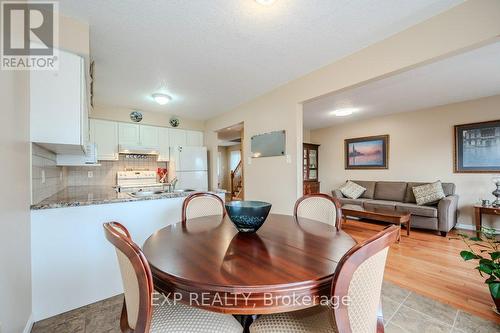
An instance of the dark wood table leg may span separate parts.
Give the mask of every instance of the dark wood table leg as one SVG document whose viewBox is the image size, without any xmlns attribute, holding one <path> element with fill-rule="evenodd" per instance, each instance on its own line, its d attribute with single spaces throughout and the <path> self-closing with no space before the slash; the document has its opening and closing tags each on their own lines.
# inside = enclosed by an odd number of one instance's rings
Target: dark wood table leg
<svg viewBox="0 0 500 333">
<path fill-rule="evenodd" d="M 407 225 L 406 223 L 407 233 L 408 238 L 410 235 L 411 224 L 411 220 L 408 220 Z"/>
<path fill-rule="evenodd" d="M 482 223 L 482 218 L 481 209 L 480 207 L 476 207 L 474 208 L 475 212 L 475 218 L 476 232 L 480 232 L 481 231 Z"/>
</svg>

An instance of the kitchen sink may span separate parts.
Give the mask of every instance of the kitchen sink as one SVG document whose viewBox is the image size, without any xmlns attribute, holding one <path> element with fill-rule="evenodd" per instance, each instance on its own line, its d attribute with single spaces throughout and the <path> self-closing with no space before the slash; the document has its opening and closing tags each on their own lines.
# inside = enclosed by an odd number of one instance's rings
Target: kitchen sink
<svg viewBox="0 0 500 333">
<path fill-rule="evenodd" d="M 190 189 L 177 189 L 179 190 L 174 190 L 174 193 L 182 193 L 193 192 L 196 190 Z"/>
<path fill-rule="evenodd" d="M 144 197 L 158 195 L 166 193 L 168 193 L 168 191 L 166 190 L 159 190 L 157 191 L 139 191 L 130 193 L 131 196 L 138 197 Z"/>
</svg>

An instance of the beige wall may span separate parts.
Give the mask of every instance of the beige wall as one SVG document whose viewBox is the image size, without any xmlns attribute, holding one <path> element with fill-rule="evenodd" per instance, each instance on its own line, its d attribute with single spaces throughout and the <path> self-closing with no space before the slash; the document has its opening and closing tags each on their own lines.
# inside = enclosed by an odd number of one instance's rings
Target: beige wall
<svg viewBox="0 0 500 333">
<path fill-rule="evenodd" d="M 453 129 L 454 125 L 500 119 L 500 95 L 491 97 L 411 112 L 397 114 L 344 124 L 311 132 L 313 141 L 320 144 L 320 162 L 319 178 L 321 182 L 321 192 L 328 193 L 348 179 L 371 180 L 418 181 L 435 181 L 452 182 L 457 185 L 457 192 L 460 196 L 460 209 L 459 224 L 472 224 L 473 204 L 477 203 L 480 198 L 491 199 L 494 186 L 491 180 L 493 174 L 458 174 L 453 172 Z M 344 138 L 390 134 L 389 170 L 344 170 Z M 494 225 L 500 230 L 500 220 L 496 220 Z"/>
<path fill-rule="evenodd" d="M 123 122 L 131 122 L 129 114 L 136 109 L 129 108 L 102 106 L 95 106 L 90 117 L 99 119 L 120 121 Z M 139 110 L 143 115 L 143 119 L 140 124 L 145 124 L 158 126 L 171 127 L 169 121 L 172 115 L 165 113 Z M 180 124 L 178 128 L 197 130 L 204 130 L 204 121 L 190 119 L 178 117 Z"/>
<path fill-rule="evenodd" d="M 59 16 L 59 45 L 62 49 L 84 56 L 88 60 L 90 52 L 90 44 L 89 25 L 76 19 L 60 15 Z"/>
<path fill-rule="evenodd" d="M 303 139 L 302 116 L 302 108 L 300 103 L 323 95 L 357 85 L 432 61 L 491 41 L 500 35 L 500 0 L 478 0 L 467 2 L 380 42 L 287 84 L 242 105 L 224 114 L 207 121 L 205 139 L 210 151 L 217 151 L 217 137 L 214 131 L 244 121 L 245 198 L 264 200 L 272 203 L 274 212 L 292 213 L 294 202 L 302 191 L 301 163 L 300 159 Z M 250 137 L 257 134 L 284 129 L 287 134 L 287 152 L 290 158 L 276 157 L 250 159 Z M 213 188 L 216 183 L 216 154 L 210 154 L 210 183 Z"/>
<path fill-rule="evenodd" d="M 217 187 L 221 189 L 228 190 L 229 192 L 229 175 L 228 160 L 228 156 L 227 147 L 223 146 L 219 146 L 218 148 L 218 152 L 220 155 L 220 164 L 221 172 L 218 178 L 218 185 Z"/>
<path fill-rule="evenodd" d="M 308 129 L 304 128 L 303 131 L 303 142 L 306 143 L 312 143 L 311 140 L 311 131 Z"/>
<path fill-rule="evenodd" d="M 8 124 L 0 132 L 0 155 L 2 159 L 0 166 L 0 174 L 4 175 L 2 181 L 3 193 L 0 202 L 0 314 L 1 329 L 3 333 L 17 333 L 23 331 L 31 315 L 31 267 L 30 244 L 30 151 L 29 136 L 28 87 L 28 77 L 25 71 L 0 71 L 0 113 L 3 120 L 8 120 Z"/>
</svg>

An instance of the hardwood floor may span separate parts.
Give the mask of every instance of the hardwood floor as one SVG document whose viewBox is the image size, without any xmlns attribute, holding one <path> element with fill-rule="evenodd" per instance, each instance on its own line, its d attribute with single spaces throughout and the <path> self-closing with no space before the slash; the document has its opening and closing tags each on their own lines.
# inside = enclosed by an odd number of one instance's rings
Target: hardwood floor
<svg viewBox="0 0 500 333">
<path fill-rule="evenodd" d="M 411 231 L 411 236 L 407 237 L 404 231 L 400 242 L 393 245 L 389 252 L 385 275 L 386 280 L 425 296 L 450 305 L 475 315 L 500 323 L 500 317 L 492 311 L 493 302 L 483 279 L 475 269 L 474 263 L 463 261 L 459 255 L 460 251 L 464 249 L 464 243 L 460 240 L 451 240 L 447 237 L 442 237 L 433 232 L 415 229 Z M 384 228 L 385 224 L 349 220 L 341 227 L 358 241 L 362 241 Z M 453 237 L 457 232 L 451 232 L 448 236 Z"/>
</svg>

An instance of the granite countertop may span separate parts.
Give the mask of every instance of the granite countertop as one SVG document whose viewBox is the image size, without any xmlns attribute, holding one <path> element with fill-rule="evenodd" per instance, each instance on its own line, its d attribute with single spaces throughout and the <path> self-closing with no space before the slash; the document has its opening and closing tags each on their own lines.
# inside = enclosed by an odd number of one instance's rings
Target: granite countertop
<svg viewBox="0 0 500 333">
<path fill-rule="evenodd" d="M 146 200 L 153 200 L 169 198 L 185 197 L 194 192 L 169 193 L 165 193 L 157 195 L 144 197 L 134 197 L 128 194 L 129 193 L 117 192 L 112 186 L 70 186 L 45 199 L 39 203 L 31 205 L 31 210 L 35 210 L 70 207 L 94 205 L 123 202 L 128 202 Z"/>
</svg>

